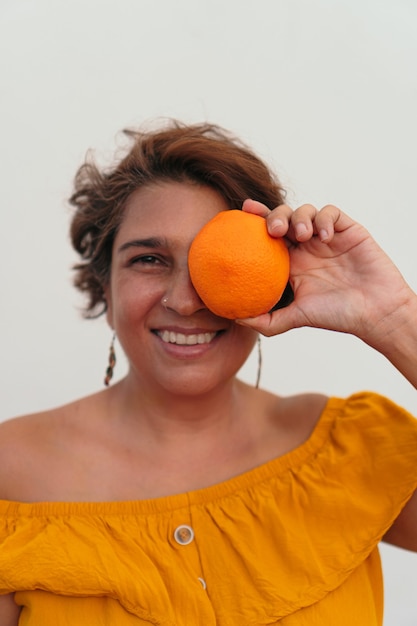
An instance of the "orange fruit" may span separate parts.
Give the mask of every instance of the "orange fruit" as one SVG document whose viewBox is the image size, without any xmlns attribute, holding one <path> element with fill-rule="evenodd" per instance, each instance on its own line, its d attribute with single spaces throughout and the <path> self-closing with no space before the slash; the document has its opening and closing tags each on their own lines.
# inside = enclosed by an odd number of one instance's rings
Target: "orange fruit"
<svg viewBox="0 0 417 626">
<path fill-rule="evenodd" d="M 206 224 L 197 234 L 190 247 L 188 261 L 190 275 L 193 286 L 208 309 L 219 316 L 231 319 L 253 317 L 270 311 L 281 297 L 287 284 L 289 276 L 289 252 L 283 240 L 271 237 L 268 233 L 265 218 L 239 210 L 226 210 L 219 213 Z"/>
</svg>

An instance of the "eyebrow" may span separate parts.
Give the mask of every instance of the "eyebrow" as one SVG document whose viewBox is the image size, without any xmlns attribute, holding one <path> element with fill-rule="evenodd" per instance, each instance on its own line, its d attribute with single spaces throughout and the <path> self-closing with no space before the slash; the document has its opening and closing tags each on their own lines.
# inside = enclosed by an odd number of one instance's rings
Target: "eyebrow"
<svg viewBox="0 0 417 626">
<path fill-rule="evenodd" d="M 166 240 L 162 238 L 154 237 L 150 237 L 143 239 L 136 239 L 128 241 L 123 244 L 118 248 L 117 252 L 120 253 L 130 248 L 140 247 L 145 248 L 157 248 L 166 247 Z"/>
</svg>

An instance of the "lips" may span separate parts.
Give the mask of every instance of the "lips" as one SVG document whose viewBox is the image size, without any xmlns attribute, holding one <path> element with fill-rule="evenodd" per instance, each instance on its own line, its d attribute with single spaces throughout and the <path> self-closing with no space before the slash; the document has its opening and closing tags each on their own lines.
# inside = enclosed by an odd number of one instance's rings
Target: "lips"
<svg viewBox="0 0 417 626">
<path fill-rule="evenodd" d="M 190 346 L 205 344 L 209 344 L 214 338 L 217 334 L 216 332 L 212 332 L 196 333 L 186 334 L 172 331 L 168 330 L 157 331 L 157 334 L 163 342 L 172 344 Z"/>
</svg>

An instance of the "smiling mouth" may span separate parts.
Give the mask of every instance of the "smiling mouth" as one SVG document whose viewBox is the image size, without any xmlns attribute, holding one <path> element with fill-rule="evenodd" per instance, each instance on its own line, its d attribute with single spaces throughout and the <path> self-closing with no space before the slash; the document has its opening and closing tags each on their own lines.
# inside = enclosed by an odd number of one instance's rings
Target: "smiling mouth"
<svg viewBox="0 0 417 626">
<path fill-rule="evenodd" d="M 168 343 L 180 345 L 185 345 L 190 346 L 202 344 L 208 344 L 215 338 L 218 333 L 216 332 L 209 332 L 193 334 L 185 335 L 187 334 L 173 332 L 173 331 L 164 330 L 162 331 L 158 331 L 157 334 L 162 340 L 163 342 Z"/>
</svg>

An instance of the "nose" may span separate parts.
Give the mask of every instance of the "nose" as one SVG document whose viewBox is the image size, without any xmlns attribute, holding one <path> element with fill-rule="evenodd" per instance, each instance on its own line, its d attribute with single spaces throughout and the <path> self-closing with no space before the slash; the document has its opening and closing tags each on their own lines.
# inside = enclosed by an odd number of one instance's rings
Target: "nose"
<svg viewBox="0 0 417 626">
<path fill-rule="evenodd" d="M 187 266 L 186 268 L 178 269 L 172 277 L 162 299 L 162 302 L 166 309 L 173 311 L 183 316 L 189 316 L 203 309 L 207 308 L 197 293 L 191 281 Z"/>
</svg>

